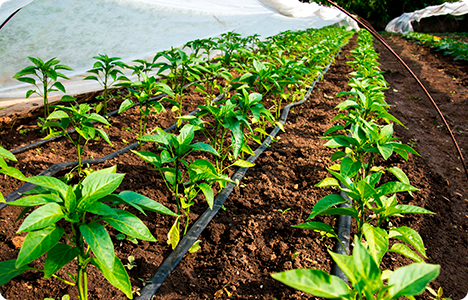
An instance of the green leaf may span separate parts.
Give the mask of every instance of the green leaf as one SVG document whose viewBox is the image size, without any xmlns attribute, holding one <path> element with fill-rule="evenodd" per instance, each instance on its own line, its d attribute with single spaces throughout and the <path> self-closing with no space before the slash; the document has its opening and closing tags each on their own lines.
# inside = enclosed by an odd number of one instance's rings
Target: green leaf
<svg viewBox="0 0 468 300">
<path fill-rule="evenodd" d="M 340 159 L 346 156 L 346 153 L 343 151 L 336 151 L 333 155 L 332 153 L 331 160 L 332 162 L 338 159 Z"/>
<path fill-rule="evenodd" d="M 75 258 L 79 253 L 79 249 L 75 247 L 72 247 L 66 244 L 59 243 L 47 252 L 47 257 L 44 266 L 44 278 L 49 278 L 64 266 Z"/>
<path fill-rule="evenodd" d="M 113 147 L 113 146 L 112 142 L 111 142 L 109 137 L 105 131 L 99 128 L 96 129 L 97 132 L 104 140 L 105 141 L 110 145 Z"/>
<path fill-rule="evenodd" d="M 113 256 L 114 260 L 113 268 L 111 269 L 107 268 L 104 264 L 97 259 L 93 258 L 91 263 L 96 266 L 102 272 L 104 276 L 112 285 L 116 287 L 124 293 L 129 299 L 133 299 L 132 289 L 128 274 L 125 269 L 124 265 L 122 263 L 117 257 Z"/>
<path fill-rule="evenodd" d="M 235 161 L 231 166 L 236 166 L 246 168 L 254 167 L 255 165 L 256 164 L 247 161 L 245 160 L 239 159 Z"/>
<path fill-rule="evenodd" d="M 407 184 L 400 182 L 389 182 L 384 184 L 376 189 L 378 194 L 381 196 L 402 192 L 417 191 L 420 190 L 416 188 L 408 184 Z"/>
<path fill-rule="evenodd" d="M 205 183 L 202 183 L 198 184 L 198 186 L 201 190 L 203 193 L 210 208 L 211 209 L 213 209 L 214 195 L 212 188 L 209 184 Z"/>
<path fill-rule="evenodd" d="M 346 202 L 346 200 L 340 195 L 334 194 L 330 194 L 332 195 L 328 195 L 321 199 L 315 204 L 311 213 L 307 219 L 308 220 L 312 219 L 313 218 L 318 215 L 325 210 L 335 205 L 337 205 Z"/>
<path fill-rule="evenodd" d="M 40 230 L 34 231 L 29 232 L 26 236 L 20 251 L 17 258 L 15 266 L 19 268 L 33 261 L 41 256 L 55 246 L 64 234 L 64 228 L 52 225 L 48 227 Z"/>
<path fill-rule="evenodd" d="M 96 113 L 92 113 L 89 117 L 88 119 L 91 120 L 104 124 L 110 126 L 110 124 L 107 120 L 107 119 L 100 115 Z"/>
<path fill-rule="evenodd" d="M 218 157 L 220 156 L 218 152 L 211 146 L 205 143 L 202 143 L 198 142 L 191 145 L 190 146 L 192 150 L 198 151 L 202 151 L 210 153 Z"/>
<path fill-rule="evenodd" d="M 297 225 L 292 225 L 292 227 L 304 229 L 313 230 L 322 232 L 326 232 L 334 235 L 335 237 L 336 235 L 332 226 L 329 225 L 321 222 L 307 222 Z"/>
<path fill-rule="evenodd" d="M 359 283 L 361 279 L 361 278 L 358 272 L 357 272 L 353 257 L 351 256 L 339 254 L 333 252 L 329 250 L 328 251 L 328 252 L 337 265 L 343 272 L 348 278 L 353 285 L 355 285 Z"/>
<path fill-rule="evenodd" d="M 40 195 L 36 195 L 24 197 L 15 201 L 9 202 L 8 205 L 18 206 L 25 207 L 29 207 L 42 205 L 48 203 L 58 203 L 63 202 L 61 198 L 55 194 L 42 194 Z"/>
<path fill-rule="evenodd" d="M 409 205 L 396 205 L 396 208 L 400 210 L 400 213 L 405 213 L 422 214 L 436 214 L 433 212 L 428 210 L 417 206 Z"/>
<path fill-rule="evenodd" d="M 350 216 L 356 219 L 358 218 L 358 213 L 355 208 L 351 207 L 338 207 L 334 208 L 330 208 L 326 210 L 321 212 L 320 215 L 345 215 Z"/>
<path fill-rule="evenodd" d="M 115 212 L 112 208 L 105 204 L 101 202 L 93 202 L 87 209 L 86 211 L 97 215 L 101 215 L 106 216 L 113 215 L 116 213 Z"/>
<path fill-rule="evenodd" d="M 79 227 L 81 233 L 91 249 L 99 261 L 105 264 L 106 267 L 111 270 L 113 269 L 114 261 L 114 249 L 112 241 L 107 231 L 104 226 L 98 223 L 94 222 L 87 225 L 85 223 Z"/>
<path fill-rule="evenodd" d="M 69 118 L 69 116 L 65 111 L 61 110 L 56 110 L 50 114 L 47 118 L 48 120 L 59 119 Z"/>
<path fill-rule="evenodd" d="M 391 145 L 387 144 L 382 145 L 378 144 L 377 143 L 377 147 L 379 151 L 379 152 L 386 161 L 392 154 L 393 152 L 393 147 Z"/>
<path fill-rule="evenodd" d="M 366 248 L 363 246 L 357 238 L 355 238 L 355 246 L 353 250 L 353 258 L 356 269 L 359 274 L 365 283 L 364 290 L 371 294 L 373 294 L 382 287 L 381 272 L 377 264 Z"/>
<path fill-rule="evenodd" d="M 414 264 L 397 269 L 389 278 L 388 285 L 392 287 L 388 290 L 393 300 L 402 296 L 412 296 L 421 294 L 424 290 L 427 285 L 439 275 L 440 267 L 439 265 L 427 264 Z"/>
<path fill-rule="evenodd" d="M 178 135 L 177 139 L 180 145 L 189 145 L 192 141 L 194 137 L 194 129 L 192 125 L 188 124 L 187 124 L 185 125 L 184 125 L 180 132 L 179 137 Z"/>
<path fill-rule="evenodd" d="M 63 218 L 64 214 L 62 210 L 60 205 L 56 203 L 50 203 L 44 205 L 40 207 L 34 211 L 29 215 L 25 219 L 17 232 L 18 233 L 24 232 L 31 231 L 44 228 L 52 224 L 54 224 Z"/>
<path fill-rule="evenodd" d="M 20 77 L 15 79 L 19 80 L 17 81 L 25 82 L 31 84 L 35 85 L 33 84 L 35 84 L 35 80 L 33 78 L 25 77 Z"/>
<path fill-rule="evenodd" d="M 64 95 L 61 99 L 60 101 L 63 102 L 72 102 L 77 100 L 76 98 L 68 95 Z"/>
<path fill-rule="evenodd" d="M 120 114 L 121 113 L 127 110 L 133 106 L 134 104 L 131 99 L 127 99 L 123 101 L 120 106 L 119 109 L 118 113 Z"/>
<path fill-rule="evenodd" d="M 126 211 L 118 209 L 113 210 L 117 213 L 112 216 L 107 216 L 102 219 L 107 222 L 116 229 L 121 232 L 132 237 L 148 241 L 157 241 L 150 232 L 148 228 L 145 226 L 141 220 L 132 214 Z"/>
<path fill-rule="evenodd" d="M 143 195 L 130 191 L 124 191 L 119 194 L 119 196 L 127 202 L 130 202 L 141 207 L 141 208 L 162 214 L 173 216 L 177 217 L 178 215 L 163 205 Z"/>
<path fill-rule="evenodd" d="M 12 177 L 22 181 L 27 181 L 27 177 L 22 174 L 22 172 L 15 168 L 14 167 L 6 166 L 7 167 L 0 168 L 0 173 L 5 174 Z"/>
<path fill-rule="evenodd" d="M 413 251 L 407 245 L 399 243 L 395 243 L 391 248 L 389 251 L 401 254 L 409 258 L 418 263 L 424 263 L 424 260 Z"/>
<path fill-rule="evenodd" d="M 406 184 L 410 184 L 409 180 L 407 176 L 400 168 L 396 167 L 393 167 L 386 169 L 398 178 L 397 179 L 401 182 Z"/>
<path fill-rule="evenodd" d="M 389 238 L 395 238 L 405 242 L 413 246 L 423 257 L 427 258 L 425 251 L 424 244 L 422 239 L 418 232 L 411 228 L 404 226 L 400 226 L 402 227 L 392 228 L 389 232 Z"/>
<path fill-rule="evenodd" d="M 349 289 L 346 283 L 336 276 L 330 275 L 321 270 L 301 269 L 297 269 L 278 273 L 270 274 L 273 278 L 291 287 L 315 296 L 334 299 L 344 297 L 349 295 Z"/>
<path fill-rule="evenodd" d="M 326 178 L 324 179 L 315 185 L 315 187 L 325 187 L 334 186 L 338 187 L 340 186 L 338 180 L 337 180 L 334 178 Z"/>
<path fill-rule="evenodd" d="M 8 159 L 13 161 L 17 161 L 17 160 L 14 155 L 4 148 L 0 146 L 0 156 Z"/>
<path fill-rule="evenodd" d="M 16 260 L 6 260 L 8 261 L 4 261 L 0 262 L 0 285 L 3 285 L 7 283 L 13 278 L 21 274 L 25 271 L 27 270 L 31 270 L 34 269 L 30 267 L 26 265 L 25 265 L 19 268 L 15 268 L 16 262 Z"/>
<path fill-rule="evenodd" d="M 68 186 L 60 180 L 53 177 L 45 176 L 36 176 L 32 177 L 29 177 L 25 180 L 31 183 L 51 190 L 58 191 L 63 198 L 65 198 L 66 194 L 67 194 Z"/>
<path fill-rule="evenodd" d="M 64 93 L 66 92 L 65 89 L 65 88 L 62 83 L 57 81 L 58 82 L 56 82 L 52 85 L 54 86 L 58 89 Z"/>
<path fill-rule="evenodd" d="M 374 227 L 367 223 L 365 223 L 362 228 L 365 237 L 368 245 L 368 249 L 373 258 L 375 262 L 379 265 L 383 257 L 387 251 L 389 246 L 389 241 L 387 233 L 385 230 L 377 227 Z"/>
<path fill-rule="evenodd" d="M 121 183 L 125 174 L 120 174 L 114 173 L 108 174 L 104 174 L 96 172 L 93 172 L 84 179 L 82 183 L 82 199 L 78 205 L 78 209 L 86 209 L 87 206 L 93 202 L 102 198 L 110 194 L 116 190 Z"/>
</svg>

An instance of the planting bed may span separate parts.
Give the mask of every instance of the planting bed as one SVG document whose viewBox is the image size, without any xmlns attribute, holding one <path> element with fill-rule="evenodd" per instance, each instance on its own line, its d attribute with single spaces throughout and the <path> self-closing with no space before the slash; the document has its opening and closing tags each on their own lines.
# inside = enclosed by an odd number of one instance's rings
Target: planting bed
<svg viewBox="0 0 468 300">
<path fill-rule="evenodd" d="M 292 110 L 285 126 L 286 131 L 256 162 L 225 203 L 225 210 L 221 210 L 201 235 L 201 250 L 186 256 L 156 294 L 155 299 L 274 299 L 314 299 L 272 279 L 269 274 L 295 268 L 318 268 L 331 273 L 332 265 L 327 250 L 333 248 L 334 240 L 314 232 L 290 227 L 305 221 L 315 203 L 332 190 L 325 188 L 317 188 L 313 185 L 328 176 L 329 158 L 334 151 L 322 145 L 326 142 L 319 137 L 335 123 L 330 120 L 338 113 L 334 108 L 342 99 L 332 97 L 339 92 L 349 90 L 347 76 L 352 70 L 347 64 L 349 52 L 356 44 L 354 38 L 345 47 L 322 81 L 317 84 L 309 100 Z M 396 126 L 396 134 L 404 143 L 412 144 L 422 157 L 411 155 L 408 164 L 393 155 L 388 161 L 378 164 L 398 166 L 407 174 L 412 185 L 420 189 L 412 198 L 408 195 L 399 199 L 401 203 L 422 206 L 437 213 L 433 216 L 410 216 L 391 220 L 397 226 L 408 225 L 421 233 L 427 249 L 428 263 L 441 264 L 441 275 L 431 286 L 444 288 L 444 296 L 461 300 L 468 291 L 468 279 L 466 249 L 468 245 L 466 202 L 468 197 L 462 166 L 458 161 L 448 137 L 435 116 L 435 112 L 399 65 L 377 44 L 386 80 L 390 83 L 390 90 L 385 93 L 390 104 L 398 104 L 391 112 L 407 126 L 409 130 Z M 453 68 L 430 51 L 393 36 L 396 48 L 428 85 L 456 130 L 456 135 L 465 154 L 468 141 L 467 110 L 463 109 L 467 88 L 456 83 L 464 83 L 467 75 L 458 68 Z M 139 215 L 157 239 L 157 243 L 141 242 L 137 246 L 127 240 L 117 241 L 114 230 L 111 234 L 117 254 L 126 265 L 130 255 L 135 257 L 136 266 L 128 271 L 135 294 L 154 273 L 171 249 L 166 243 L 166 234 L 174 220 L 170 217 L 148 213 L 147 217 Z M 118 172 L 126 173 L 124 181 L 117 191 L 131 190 L 152 198 L 174 210 L 175 206 L 158 173 L 148 171 L 148 165 L 130 152 L 97 167 L 117 166 Z M 43 279 L 39 272 L 28 271 L 0 287 L 0 293 L 8 299 L 56 298 L 68 293 L 76 299 L 76 290 L 55 279 Z M 18 167 L 28 176 L 36 175 L 53 163 L 76 160 L 74 151 L 64 139 L 17 155 L 19 163 L 10 165 Z M 15 233 L 20 224 L 14 222 L 21 209 L 9 206 L 0 211 L 0 253 L 2 261 L 16 258 L 21 240 Z M 139 131 L 136 122 L 137 110 L 133 109 L 114 119 L 108 132 L 116 149 L 125 148 L 126 142 L 133 143 L 135 134 L 128 130 Z M 106 282 L 103 276 L 93 267 L 89 267 L 89 299 L 125 299 L 124 294 Z M 17 148 L 24 141 L 40 139 L 38 130 L 20 134 L 16 123 L 13 130 L 4 130 L 1 134 L 2 144 L 8 149 Z M 103 143 L 91 144 L 87 154 L 95 158 L 103 156 L 115 150 Z M 393 269 L 411 263 L 394 254 L 387 254 L 383 262 L 385 268 Z M 1 178 L 2 193 L 7 194 L 21 185 L 16 180 Z M 175 121 L 169 112 L 165 117 L 150 121 L 149 128 L 158 124 L 165 129 Z M 198 199 L 199 204 L 191 210 L 191 220 L 195 220 L 207 207 L 204 200 Z M 188 99 L 187 113 L 205 101 L 199 96 Z M 334 220 L 328 216 L 325 222 L 334 225 Z M 144 149 L 153 150 L 155 145 L 145 145 Z M 40 267 L 43 259 L 30 265 Z M 65 277 L 66 268 L 58 273 Z M 29 128 L 27 123 L 19 130 Z"/>
</svg>

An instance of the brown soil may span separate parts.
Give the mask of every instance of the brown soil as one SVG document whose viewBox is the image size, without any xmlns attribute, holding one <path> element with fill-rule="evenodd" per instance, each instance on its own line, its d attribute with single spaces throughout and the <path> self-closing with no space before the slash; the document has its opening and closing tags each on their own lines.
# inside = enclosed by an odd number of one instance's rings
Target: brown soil
<svg viewBox="0 0 468 300">
<path fill-rule="evenodd" d="M 201 250 L 194 254 L 188 254 L 159 290 L 155 299 L 211 299 L 217 296 L 222 299 L 315 299 L 272 280 L 269 273 L 295 268 L 317 268 L 331 272 L 331 259 L 326 251 L 334 246 L 333 239 L 320 237 L 318 233 L 292 228 L 291 225 L 304 222 L 316 201 L 332 191 L 314 187 L 315 183 L 328 176 L 326 168 L 331 165 L 329 159 L 333 151 L 323 146 L 324 141 L 319 138 L 334 124 L 330 120 L 337 112 L 333 109 L 342 99 L 331 98 L 338 92 L 348 90 L 348 73 L 352 71 L 345 63 L 350 49 L 356 45 L 353 39 L 338 58 L 305 104 L 292 110 L 285 126 L 286 132 L 260 157 L 225 203 L 226 210 L 221 210 L 201 235 Z M 383 165 L 397 165 L 405 171 L 413 185 L 421 189 L 413 199 L 409 196 L 400 198 L 401 202 L 422 206 L 435 212 L 435 216 L 413 216 L 394 220 L 394 224 L 410 226 L 421 233 L 427 248 L 428 262 L 442 264 L 441 274 L 432 287 L 444 287 L 444 296 L 460 299 L 466 295 L 468 282 L 466 249 L 468 242 L 466 204 L 467 192 L 462 168 L 444 130 L 437 127 L 435 113 L 414 85 L 398 64 L 378 47 L 382 57 L 382 68 L 391 87 L 387 94 L 389 104 L 398 104 L 392 111 L 409 129 L 397 127 L 396 134 L 406 143 L 413 144 L 422 157 L 411 156 L 408 163 L 393 157 Z M 456 136 L 466 151 L 467 111 L 460 109 L 466 88 L 457 84 L 467 78 L 452 79 L 452 66 L 437 58 L 428 50 L 419 50 L 400 38 L 394 37 L 394 41 L 404 45 L 396 47 L 406 58 L 436 94 L 436 100 L 443 104 L 443 110 L 458 130 Z M 129 255 L 135 256 L 137 266 L 128 271 L 135 294 L 155 272 L 163 260 L 171 251 L 165 241 L 167 232 L 174 219 L 150 213 L 146 217 L 130 209 L 140 217 L 158 239 L 158 243 L 140 242 L 137 246 L 126 240 L 118 242 L 113 236 L 117 256 L 127 265 Z M 176 208 L 158 174 L 132 154 L 125 154 L 97 168 L 116 165 L 119 172 L 127 174 L 119 190 L 133 190 L 156 200 L 172 209 Z M 77 295 L 75 288 L 66 286 L 56 279 L 44 280 L 39 272 L 27 271 L 0 288 L 0 293 L 8 299 L 42 299 L 46 297 L 57 298 L 68 293 L 76 300 Z M 38 174 L 53 163 L 75 160 L 75 154 L 67 142 L 63 140 L 45 145 L 39 150 L 33 150 L 17 155 L 19 162 L 11 165 L 18 167 L 28 176 Z M 109 134 L 114 145 L 114 149 L 102 142 L 90 144 L 87 157 L 100 157 L 135 141 L 137 108 L 113 119 Z M 16 232 L 21 222 L 13 223 L 21 209 L 8 207 L 0 211 L 0 251 L 2 260 L 14 259 L 18 254 Z M 108 284 L 94 267 L 90 267 L 89 283 L 90 299 L 126 299 L 122 293 Z M 1 132 L 2 143 L 9 150 L 38 138 L 38 130 L 21 134 L 15 129 Z M 387 255 L 383 265 L 392 269 L 410 262 L 396 255 Z M 17 181 L 1 177 L 2 194 L 7 194 L 21 185 Z M 152 128 L 158 124 L 165 128 L 173 122 L 172 112 L 151 121 Z M 192 222 L 207 208 L 203 200 L 192 208 Z M 204 100 L 194 94 L 187 102 L 189 111 Z M 44 257 L 31 265 L 41 269 Z M 64 278 L 72 268 L 58 272 Z M 144 149 L 153 150 L 153 145 L 145 145 Z M 327 218 L 326 223 L 334 224 L 334 219 Z M 433 63 L 439 63 L 441 67 L 432 67 Z"/>
</svg>

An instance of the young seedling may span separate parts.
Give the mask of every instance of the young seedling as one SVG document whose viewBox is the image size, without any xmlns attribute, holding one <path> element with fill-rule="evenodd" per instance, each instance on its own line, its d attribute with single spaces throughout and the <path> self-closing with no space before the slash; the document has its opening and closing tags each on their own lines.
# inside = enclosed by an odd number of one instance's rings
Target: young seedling
<svg viewBox="0 0 468 300">
<path fill-rule="evenodd" d="M 186 124 L 181 130 L 179 135 L 168 133 L 159 128 L 156 129 L 156 134 L 144 136 L 138 139 L 143 141 L 157 143 L 162 150 L 159 155 L 148 151 L 133 151 L 144 160 L 154 166 L 155 170 L 159 171 L 167 187 L 173 196 L 177 206 L 177 219 L 168 234 L 168 242 L 174 250 L 180 239 L 180 216 L 183 212 L 186 217 L 185 230 L 184 228 L 183 235 L 187 233 L 189 222 L 189 215 L 190 207 L 194 204 L 194 200 L 197 195 L 202 192 L 210 208 L 213 208 L 214 195 L 212 184 L 216 182 L 230 182 L 231 180 L 227 177 L 217 173 L 215 167 L 208 161 L 204 159 L 198 159 L 192 162 L 187 160 L 187 156 L 194 151 L 201 151 L 209 153 L 215 156 L 219 156 L 216 150 L 207 144 L 199 142 L 192 144 L 194 137 L 194 126 Z"/>
<path fill-rule="evenodd" d="M 386 270 L 381 272 L 379 264 L 360 241 L 355 238 L 355 245 L 352 256 L 342 255 L 328 251 L 333 259 L 349 279 L 351 287 L 345 282 L 337 276 L 330 275 L 321 270 L 309 269 L 296 269 L 278 273 L 270 274 L 273 278 L 289 286 L 314 296 L 330 299 L 380 299 L 384 300 L 397 299 L 404 296 L 410 299 L 414 299 L 413 296 L 421 294 L 429 283 L 439 276 L 440 266 L 431 264 L 417 263 L 402 267 L 394 271 Z M 380 252 L 386 252 L 387 249 L 379 249 Z"/>
<path fill-rule="evenodd" d="M 87 145 L 90 140 L 98 140 L 100 135 L 109 145 L 113 146 L 107 134 L 103 129 L 94 127 L 93 121 L 109 126 L 111 126 L 109 122 L 102 116 L 96 113 L 91 113 L 92 107 L 88 104 L 86 103 L 68 107 L 64 106 L 55 106 L 56 110 L 50 114 L 45 123 L 43 128 L 51 128 L 56 127 L 60 129 L 60 131 L 53 132 L 45 138 L 48 138 L 60 135 L 66 137 L 75 146 L 78 159 L 78 164 L 66 177 L 67 181 L 71 179 L 76 169 L 79 177 L 82 178 L 87 174 L 83 172 L 82 156 Z M 76 137 L 73 135 L 68 133 L 67 130 L 71 125 L 76 131 Z M 75 98 L 68 96 L 64 96 L 63 100 L 70 101 L 76 100 Z"/>
<path fill-rule="evenodd" d="M 141 75 L 143 81 L 129 82 L 124 82 L 117 84 L 120 86 L 124 86 L 130 88 L 131 93 L 137 98 L 139 105 L 139 117 L 140 129 L 138 137 L 141 137 L 146 134 L 148 117 L 152 114 L 158 114 L 165 110 L 162 104 L 158 101 L 151 99 L 162 92 L 169 96 L 173 97 L 175 96 L 169 86 L 163 83 L 157 82 L 154 76 L 148 77 L 144 74 Z M 130 99 L 123 101 L 119 109 L 119 114 L 134 106 L 136 104 Z M 141 142 L 140 147 L 141 149 Z"/>
<path fill-rule="evenodd" d="M 164 206 L 142 195 L 129 191 L 124 191 L 118 194 L 112 194 L 122 182 L 124 175 L 116 173 L 116 166 L 91 173 L 81 183 L 74 185 L 68 185 L 55 178 L 44 176 L 29 177 L 25 180 L 37 186 L 23 198 L 7 204 L 26 207 L 26 212 L 37 206 L 36 210 L 32 211 L 24 220 L 17 233 L 28 232 L 16 260 L 0 261 L 0 284 L 5 284 L 11 279 L 27 270 L 34 270 L 43 272 L 45 278 L 54 277 L 67 284 L 78 287 L 79 300 L 88 300 L 87 268 L 90 263 L 98 268 L 109 282 L 123 292 L 129 299 L 133 298 L 130 280 L 123 264 L 114 252 L 114 245 L 105 226 L 110 226 L 126 235 L 143 240 L 152 241 L 156 240 L 141 220 L 130 212 L 114 207 L 122 204 L 129 205 L 142 212 L 147 210 L 172 216 L 178 216 Z M 70 279 L 61 278 L 55 273 L 71 262 L 76 268 L 76 274 L 70 274 Z M 34 268 L 27 265 L 45 254 L 47 254 L 43 269 Z M 61 225 L 67 223 L 67 230 Z M 59 220 L 65 221 L 58 225 Z"/>
<path fill-rule="evenodd" d="M 123 69 L 126 66 L 123 62 L 119 61 L 120 57 L 109 57 L 106 53 L 105 55 L 99 54 L 98 56 L 92 57 L 98 61 L 94 65 L 92 69 L 87 71 L 96 75 L 88 76 L 83 80 L 94 80 L 98 82 L 104 89 L 103 100 L 103 113 L 104 115 L 108 113 L 107 107 L 108 101 L 108 96 L 109 90 L 116 81 L 121 79 L 125 79 L 125 77 L 118 77 L 119 74 L 123 75 L 122 71 L 117 68 L 119 67 Z"/>
<path fill-rule="evenodd" d="M 26 98 L 28 98 L 35 93 L 44 99 L 44 120 L 49 116 L 49 94 L 54 91 L 61 91 L 65 94 L 65 88 L 61 82 L 57 81 L 58 78 L 69 79 L 68 77 L 57 71 L 62 70 L 74 70 L 68 66 L 60 64 L 60 60 L 53 58 L 45 62 L 39 58 L 27 57 L 35 65 L 26 67 L 21 71 L 15 74 L 13 78 L 15 78 L 20 81 L 34 85 L 36 89 L 27 90 Z M 40 80 L 38 82 L 33 78 L 28 76 L 32 76 Z"/>
</svg>

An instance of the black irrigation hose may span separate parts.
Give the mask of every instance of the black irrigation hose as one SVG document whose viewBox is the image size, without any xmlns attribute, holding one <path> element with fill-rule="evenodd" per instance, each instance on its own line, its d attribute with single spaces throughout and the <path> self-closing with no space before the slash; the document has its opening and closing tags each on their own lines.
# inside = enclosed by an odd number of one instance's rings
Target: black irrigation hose
<svg viewBox="0 0 468 300">
<path fill-rule="evenodd" d="M 136 142 L 126 147 L 121 149 L 120 149 L 103 157 L 95 159 L 89 159 L 81 161 L 84 164 L 94 164 L 101 163 L 107 161 L 127 152 L 136 148 L 140 143 Z M 18 199 L 21 197 L 21 193 L 24 193 L 34 188 L 36 185 L 30 183 L 26 183 L 19 188 L 5 197 L 5 202 L 0 203 L 0 210 L 6 207 L 7 203 Z M 58 163 L 54 164 L 38 175 L 39 176 L 52 176 L 56 174 L 60 171 L 68 167 L 76 166 L 79 162 L 75 161 L 74 162 Z M 213 102 L 214 103 L 220 100 L 224 97 L 224 91 L 214 99 Z M 175 123 L 169 127 L 163 130 L 167 132 L 175 129 Z M 200 109 L 196 109 L 187 115 L 195 115 Z"/>
<path fill-rule="evenodd" d="M 350 242 L 351 236 L 350 238 L 351 217 L 346 215 L 338 215 L 337 228 L 338 226 L 337 238 L 342 242 L 335 244 L 334 252 L 343 255 L 349 255 Z M 341 269 L 336 263 L 334 263 L 333 270 L 333 275 L 337 276 L 343 280 L 343 281 L 348 282 L 348 278 Z M 345 192 L 341 191 L 340 194 L 347 202 L 340 204 L 339 207 L 349 207 L 352 205 L 352 201 Z M 340 182 L 341 187 L 344 188 L 346 187 Z"/>
<path fill-rule="evenodd" d="M 188 233 L 184 236 L 175 249 L 164 261 L 159 268 L 148 284 L 140 291 L 140 295 L 136 300 L 150 300 L 155 294 L 169 275 L 175 268 L 185 255 L 193 244 L 198 238 L 202 232 L 217 213 L 233 190 L 236 184 L 230 182 L 214 199 L 213 209 L 207 209 L 197 220 L 191 227 Z M 303 104 L 309 97 L 316 84 L 328 70 L 332 63 L 331 60 L 324 70 L 318 75 L 301 101 L 288 104 L 283 110 L 281 117 L 279 121 L 284 125 L 288 116 L 290 109 L 295 106 Z M 253 155 L 248 158 L 247 161 L 253 163 L 269 146 L 273 138 L 278 134 L 281 129 L 277 125 L 270 134 L 264 141 L 261 146 L 257 148 Z M 236 172 L 231 179 L 236 182 L 240 181 L 244 176 L 248 169 L 247 167 L 242 167 Z M 335 56 L 339 56 L 340 49 Z"/>
</svg>

